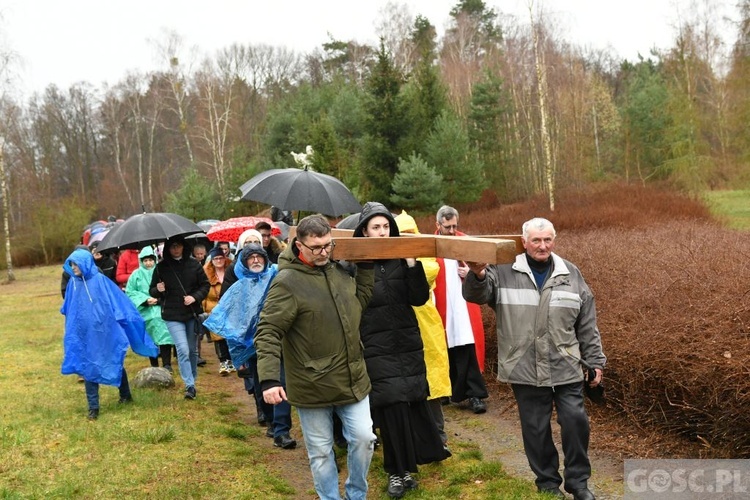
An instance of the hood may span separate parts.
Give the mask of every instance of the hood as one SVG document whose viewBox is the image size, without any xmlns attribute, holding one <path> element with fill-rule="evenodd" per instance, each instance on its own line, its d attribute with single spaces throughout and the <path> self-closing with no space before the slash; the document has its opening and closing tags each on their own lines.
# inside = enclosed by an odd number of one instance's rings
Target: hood
<svg viewBox="0 0 750 500">
<path fill-rule="evenodd" d="M 256 254 L 260 255 L 265 258 L 266 268 L 267 268 L 269 264 L 269 260 L 268 255 L 265 249 L 260 245 L 252 243 L 244 246 L 240 254 L 240 260 L 244 264 L 251 255 Z"/>
<path fill-rule="evenodd" d="M 260 245 L 252 243 L 244 246 L 241 251 L 235 265 L 235 273 L 238 278 L 242 276 L 247 277 L 255 275 L 260 275 L 266 272 L 271 264 L 269 260 L 268 255 L 264 248 Z M 259 273 L 255 273 L 248 268 L 246 264 L 247 259 L 253 254 L 257 254 L 263 256 L 265 260 L 265 264 L 263 270 Z"/>
<path fill-rule="evenodd" d="M 153 249 L 150 245 L 148 245 L 141 250 L 138 255 L 141 268 L 145 269 L 143 262 L 143 258 L 150 257 L 154 259 L 156 264 L 158 260 L 156 255 Z"/>
<path fill-rule="evenodd" d="M 397 215 L 395 218 L 396 223 L 400 233 L 405 233 L 420 234 L 419 230 L 415 221 L 413 217 L 408 214 L 404 209 L 401 214 Z"/>
<path fill-rule="evenodd" d="M 67 257 L 63 265 L 63 269 L 73 278 L 77 278 L 74 273 L 72 268 L 71 263 L 75 263 L 82 272 L 82 277 L 87 280 L 91 279 L 95 274 L 99 272 L 98 268 L 95 263 L 93 256 L 90 251 L 82 249 L 76 249 Z"/>
<path fill-rule="evenodd" d="M 364 229 L 368 221 L 375 216 L 384 216 L 390 221 L 390 237 L 398 237 L 400 233 L 396 222 L 393 216 L 387 208 L 382 203 L 376 202 L 367 202 L 364 206 L 360 214 L 358 223 L 353 235 L 355 237 L 362 237 Z"/>
</svg>

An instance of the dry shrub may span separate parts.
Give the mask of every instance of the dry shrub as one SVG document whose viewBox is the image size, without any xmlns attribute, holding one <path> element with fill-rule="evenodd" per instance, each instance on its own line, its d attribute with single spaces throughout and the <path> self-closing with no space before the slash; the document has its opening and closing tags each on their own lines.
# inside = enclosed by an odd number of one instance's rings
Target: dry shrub
<svg viewBox="0 0 750 500">
<path fill-rule="evenodd" d="M 636 229 L 606 229 L 568 234 L 558 247 L 561 254 L 579 266 L 596 296 L 599 324 L 608 361 L 607 376 L 611 404 L 644 428 L 655 427 L 700 440 L 705 446 L 704 457 L 750 457 L 750 380 L 747 375 L 750 358 L 750 264 L 746 250 L 750 243 L 750 234 L 736 232 L 698 221 L 669 221 Z"/>
<path fill-rule="evenodd" d="M 520 234 L 522 223 L 533 217 L 544 217 L 553 221 L 558 232 L 617 227 L 622 228 L 631 228 L 643 226 L 659 220 L 712 220 L 711 213 L 701 201 L 666 189 L 624 184 L 589 185 L 584 189 L 565 189 L 556 194 L 556 212 L 549 211 L 547 196 L 538 196 L 526 202 L 491 206 L 487 204 L 491 197 L 484 195 L 481 207 L 474 209 L 457 206 L 460 214 L 460 229 L 469 234 Z M 435 231 L 435 214 L 416 219 L 421 232 L 430 234 Z"/>
<path fill-rule="evenodd" d="M 545 208 L 546 199 L 539 198 L 526 203 L 484 209 L 480 212 L 461 212 L 461 229 L 470 234 L 520 233 L 521 224 L 535 215 L 550 218 L 558 229 L 557 252 L 580 267 L 595 296 L 604 349 L 609 359 L 606 372 L 609 407 L 604 411 L 624 415 L 647 433 L 663 432 L 683 435 L 704 444 L 700 457 L 750 457 L 750 363 L 750 258 L 750 234 L 720 228 L 700 201 L 661 189 L 622 186 L 597 187 L 584 192 L 562 191 L 557 198 L 557 211 L 552 214 Z M 494 312 L 482 306 L 487 338 L 486 377 L 495 375 L 497 356 Z M 434 232 L 434 217 L 419 220 L 425 232 Z"/>
</svg>

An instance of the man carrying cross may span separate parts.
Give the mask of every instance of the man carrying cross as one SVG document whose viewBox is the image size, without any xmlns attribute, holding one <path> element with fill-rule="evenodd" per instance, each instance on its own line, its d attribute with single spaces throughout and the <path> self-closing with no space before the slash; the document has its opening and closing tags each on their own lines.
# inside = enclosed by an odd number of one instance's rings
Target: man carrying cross
<svg viewBox="0 0 750 500">
<path fill-rule="evenodd" d="M 564 488 L 577 500 L 593 500 L 594 496 L 588 488 L 591 467 L 587 451 L 589 440 L 589 423 L 583 401 L 584 384 L 594 387 L 600 384 L 606 361 L 597 324 L 594 298 L 580 271 L 575 265 L 553 253 L 556 233 L 551 221 L 536 217 L 523 224 L 522 241 L 525 251 L 517 256 L 514 263 L 498 265 L 468 263 L 471 270 L 463 285 L 463 294 L 467 301 L 492 306 L 496 312 L 498 349 L 498 380 L 511 384 L 518 407 L 525 451 L 539 490 L 560 498 L 566 498 L 559 488 L 563 480 L 559 473 L 559 456 L 553 441 L 550 421 L 554 405 L 561 430 L 564 459 Z M 595 379 L 584 381 L 581 363 L 595 370 Z"/>
</svg>

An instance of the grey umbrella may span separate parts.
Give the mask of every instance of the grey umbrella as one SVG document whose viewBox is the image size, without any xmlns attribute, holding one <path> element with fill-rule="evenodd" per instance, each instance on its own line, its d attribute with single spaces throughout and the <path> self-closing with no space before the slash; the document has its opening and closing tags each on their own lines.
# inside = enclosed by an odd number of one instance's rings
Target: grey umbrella
<svg viewBox="0 0 750 500">
<path fill-rule="evenodd" d="M 361 211 L 361 206 L 348 188 L 339 180 L 332 176 L 312 171 L 306 167 L 302 169 L 293 168 L 268 170 L 257 175 L 243 184 L 240 188 L 243 199 L 269 204 L 284 210 L 295 211 L 317 212 L 325 215 L 334 216 Z"/>
<path fill-rule="evenodd" d="M 204 232 L 201 228 L 193 222 L 179 215 L 171 213 L 144 213 L 131 216 L 123 222 L 112 228 L 97 247 L 100 252 L 116 249 L 140 249 L 147 245 L 161 242 L 174 237 L 182 237 Z"/>
</svg>

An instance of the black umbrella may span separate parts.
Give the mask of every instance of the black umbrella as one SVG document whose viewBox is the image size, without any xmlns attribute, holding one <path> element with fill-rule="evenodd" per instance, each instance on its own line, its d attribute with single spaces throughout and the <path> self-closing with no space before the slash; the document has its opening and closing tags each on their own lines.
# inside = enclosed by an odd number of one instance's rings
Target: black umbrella
<svg viewBox="0 0 750 500">
<path fill-rule="evenodd" d="M 352 230 L 356 229 L 356 228 L 359 223 L 360 213 L 353 213 L 340 221 L 336 224 L 336 228 L 341 229 L 347 229 Z"/>
<path fill-rule="evenodd" d="M 334 177 L 306 169 L 289 168 L 285 169 L 272 169 L 261 173 L 244 183 L 240 188 L 243 199 L 269 204 L 284 210 L 314 212 L 334 216 L 361 211 L 361 206 L 346 185 Z"/>
<path fill-rule="evenodd" d="M 204 232 L 201 228 L 193 222 L 179 215 L 171 213 L 145 213 L 132 216 L 116 226 L 106 235 L 99 245 L 98 250 L 101 252 L 114 249 L 140 249 L 148 245 L 161 242 L 171 238 L 182 236 L 182 237 Z"/>
</svg>

